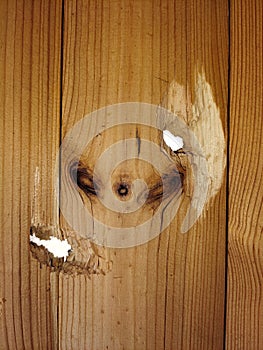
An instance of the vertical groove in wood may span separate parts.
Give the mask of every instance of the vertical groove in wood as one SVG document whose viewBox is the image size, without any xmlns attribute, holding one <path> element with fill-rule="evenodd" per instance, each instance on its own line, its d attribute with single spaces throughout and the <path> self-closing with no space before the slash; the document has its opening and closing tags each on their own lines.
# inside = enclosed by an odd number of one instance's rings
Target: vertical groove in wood
<svg viewBox="0 0 263 350">
<path fill-rule="evenodd" d="M 123 250 L 111 249 L 110 254 L 113 260 L 113 271 L 104 276 L 93 276 L 90 281 L 83 276 L 68 277 L 60 275 L 59 339 L 61 349 L 197 349 L 222 349 L 223 343 L 224 293 L 225 229 L 225 184 L 212 203 L 205 208 L 206 213 L 192 231 L 183 236 L 178 233 L 175 222 L 162 235 L 145 245 L 136 248 Z M 159 104 L 171 81 L 175 79 L 182 85 L 188 86 L 189 94 L 193 99 L 196 69 L 203 70 L 210 85 L 211 85 L 224 127 L 226 123 L 228 58 L 228 1 L 215 2 L 211 0 L 187 1 L 82 1 L 65 0 L 64 60 L 63 73 L 63 113 L 62 118 L 63 138 L 69 129 L 86 114 L 101 107 L 118 102 L 139 101 Z"/>
<path fill-rule="evenodd" d="M 262 87 L 263 83 L 262 74 L 262 17 L 263 13 L 262 1 L 231 1 L 231 85 L 230 90 L 231 94 L 230 103 L 230 186 L 229 209 L 229 241 L 227 313 L 227 336 L 226 343 L 227 349 L 263 349 L 263 317 L 262 300 L 263 264 L 262 220 L 263 216 L 262 207 L 262 176 L 263 172 L 262 139 L 263 128 L 262 117 Z"/>
<path fill-rule="evenodd" d="M 31 258 L 29 244 L 29 233 L 31 221 L 31 208 L 34 192 L 34 179 L 36 167 L 40 169 L 40 185 L 39 194 L 41 211 L 39 219 L 45 223 L 50 223 L 54 220 L 53 165 L 58 148 L 59 124 L 59 109 L 60 93 L 59 89 L 60 69 L 60 35 L 61 1 L 1 1 L 0 20 L 1 25 L 0 40 L 1 44 L 0 69 L 1 156 L 1 199 L 0 270 L 1 274 L 0 295 L 0 349 L 51 349 L 55 338 L 54 310 L 51 305 L 50 276 L 49 270 L 44 267 L 41 269 L 38 263 Z"/>
</svg>

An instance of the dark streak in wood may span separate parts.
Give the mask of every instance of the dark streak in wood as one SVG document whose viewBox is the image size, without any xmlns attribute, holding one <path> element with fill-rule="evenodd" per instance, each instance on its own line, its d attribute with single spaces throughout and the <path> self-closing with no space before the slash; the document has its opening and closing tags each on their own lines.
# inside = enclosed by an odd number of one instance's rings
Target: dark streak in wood
<svg viewBox="0 0 263 350">
<path fill-rule="evenodd" d="M 139 134 L 138 128 L 136 126 L 136 137 L 138 149 L 138 157 L 140 154 L 141 144 L 141 140 Z"/>
</svg>

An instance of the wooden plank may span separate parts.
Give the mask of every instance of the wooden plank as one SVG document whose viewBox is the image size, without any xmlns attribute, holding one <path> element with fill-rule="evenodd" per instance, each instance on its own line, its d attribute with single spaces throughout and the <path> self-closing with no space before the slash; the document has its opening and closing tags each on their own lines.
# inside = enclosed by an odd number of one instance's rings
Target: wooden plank
<svg viewBox="0 0 263 350">
<path fill-rule="evenodd" d="M 263 127 L 262 120 L 262 16 L 262 1 L 231 1 L 231 82 L 230 89 L 231 93 L 230 108 L 230 183 L 229 212 L 229 238 L 227 324 L 227 338 L 226 343 L 228 349 L 263 349 L 263 341 L 262 277 L 263 257 L 262 230 L 262 175 L 263 171 L 262 140 Z"/>
<path fill-rule="evenodd" d="M 111 272 L 93 277 L 60 275 L 59 294 L 59 349 L 222 349 L 224 340 L 225 234 L 226 209 L 225 204 L 226 195 L 224 183 L 220 192 L 205 208 L 205 214 L 186 236 L 179 233 L 177 219 L 159 236 L 147 244 L 127 249 L 106 249 L 113 262 Z M 63 113 L 62 118 L 63 136 L 85 115 L 101 107 L 120 102 L 135 101 L 160 104 L 170 84 L 174 80 L 186 87 L 191 100 L 194 96 L 197 69 L 204 73 L 210 85 L 224 126 L 226 125 L 228 56 L 228 1 L 213 2 L 209 0 L 189 1 L 89 1 L 85 2 L 65 0 L 63 86 Z"/>
<path fill-rule="evenodd" d="M 50 293 L 55 287 L 55 275 L 50 279 L 50 272 L 45 266 L 41 268 L 38 262 L 30 256 L 29 237 L 36 168 L 38 167 L 40 179 L 38 191 L 39 205 L 39 220 L 50 224 L 54 219 L 53 167 L 59 142 L 60 67 L 61 19 L 62 1 L 1 1 L 0 8 L 0 70 L 1 160 L 1 195 L 0 274 L 0 349 L 51 349 L 56 342 L 56 315 L 54 311 L 56 300 Z M 53 310 L 51 305 L 53 299 Z"/>
</svg>

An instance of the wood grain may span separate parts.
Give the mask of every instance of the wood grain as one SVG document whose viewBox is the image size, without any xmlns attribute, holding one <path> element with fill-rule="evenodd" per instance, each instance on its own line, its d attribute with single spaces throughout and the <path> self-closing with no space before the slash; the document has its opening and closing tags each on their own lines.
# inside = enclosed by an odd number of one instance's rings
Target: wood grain
<svg viewBox="0 0 263 350">
<path fill-rule="evenodd" d="M 104 275 L 93 276 L 90 280 L 84 276 L 59 276 L 59 349 L 66 349 L 206 349 L 222 349 L 224 340 L 225 254 L 226 191 L 224 184 L 219 194 L 205 209 L 205 213 L 192 230 L 185 235 L 179 234 L 177 219 L 157 238 L 139 247 L 127 249 L 108 249 L 107 253 L 113 261 L 112 271 Z M 204 71 L 220 110 L 220 114 L 224 127 L 226 122 L 228 87 L 228 1 L 215 2 L 211 0 L 187 1 L 80 1 L 66 0 L 64 4 L 63 79 L 63 92 L 62 135 L 69 131 L 73 125 L 85 115 L 103 106 L 120 102 L 135 101 L 159 104 L 173 79 L 186 87 L 191 100 L 193 96 L 197 70 Z"/>
<path fill-rule="evenodd" d="M 263 263 L 262 220 L 263 216 L 262 209 L 262 176 L 263 172 L 262 139 L 263 128 L 262 117 L 262 20 L 263 9 L 261 1 L 231 1 L 231 70 L 230 89 L 231 93 L 230 108 L 230 152 L 229 239 L 227 311 L 227 349 L 263 349 L 263 314 L 262 301 Z"/>
<path fill-rule="evenodd" d="M 56 305 L 57 301 L 56 276 L 51 277 L 48 269 L 39 265 L 31 256 L 29 246 L 29 236 L 31 220 L 31 209 L 34 193 L 34 180 L 36 167 L 39 168 L 40 175 L 39 194 L 40 203 L 39 220 L 52 223 L 54 219 L 53 166 L 59 142 L 60 67 L 61 29 L 61 1 L 11 1 L 0 1 L 0 69 L 1 161 L 1 206 L 0 263 L 0 349 L 51 349 L 56 342 Z"/>
<path fill-rule="evenodd" d="M 214 200 L 207 204 L 203 216 L 191 231 L 184 236 L 178 230 L 184 211 L 180 212 L 173 222 L 159 237 L 142 246 L 126 249 L 101 249 L 113 263 L 111 272 L 91 277 L 52 273 L 32 258 L 29 251 L 29 233 L 36 166 L 40 173 L 38 219 L 46 225 L 53 224 L 56 219 L 53 188 L 53 168 L 60 138 L 60 75 L 63 75 L 62 136 L 86 114 L 104 106 L 119 102 L 138 101 L 160 104 L 173 80 L 186 88 L 186 100 L 193 102 L 197 71 L 204 73 L 210 85 L 226 132 L 228 92 L 228 1 L 215 2 L 211 0 L 185 1 L 84 1 L 64 0 L 65 19 L 62 27 L 62 1 L 11 1 L 0 3 L 0 41 L 1 189 L 1 215 L 2 231 L 0 237 L 0 349 L 187 349 L 222 349 L 224 341 L 225 264 L 226 200 L 225 182 Z M 262 276 L 262 158 L 261 154 L 262 116 L 262 1 L 230 1 L 230 91 L 229 138 L 230 146 L 227 308 L 225 345 L 227 349 L 261 349 L 263 345 Z M 137 129 L 131 127 L 126 130 L 117 130 L 100 141 L 94 141 L 91 146 L 88 163 L 112 141 L 130 136 L 136 137 Z M 152 168 L 136 163 L 124 165 L 132 176 L 150 176 Z M 159 142 L 158 135 L 150 130 L 138 130 L 146 137 Z M 63 72 L 60 66 L 60 52 L 63 48 Z M 60 39 L 64 25 L 63 46 Z M 151 186 L 159 180 L 153 176 Z M 132 222 L 141 219 L 134 216 Z"/>
</svg>

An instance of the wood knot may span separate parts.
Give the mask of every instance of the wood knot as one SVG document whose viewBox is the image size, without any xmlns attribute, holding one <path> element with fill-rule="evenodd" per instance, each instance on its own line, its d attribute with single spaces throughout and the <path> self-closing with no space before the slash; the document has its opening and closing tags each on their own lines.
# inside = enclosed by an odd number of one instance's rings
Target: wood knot
<svg viewBox="0 0 263 350">
<path fill-rule="evenodd" d="M 119 195 L 119 196 L 123 197 L 127 196 L 129 192 L 129 188 L 127 184 L 123 183 L 121 183 L 121 185 L 120 183 L 117 191 Z"/>
<path fill-rule="evenodd" d="M 131 192 L 131 185 L 126 181 L 122 181 L 122 180 L 114 183 L 112 189 L 118 199 L 122 201 L 126 201 L 130 199 L 132 193 Z"/>
</svg>

